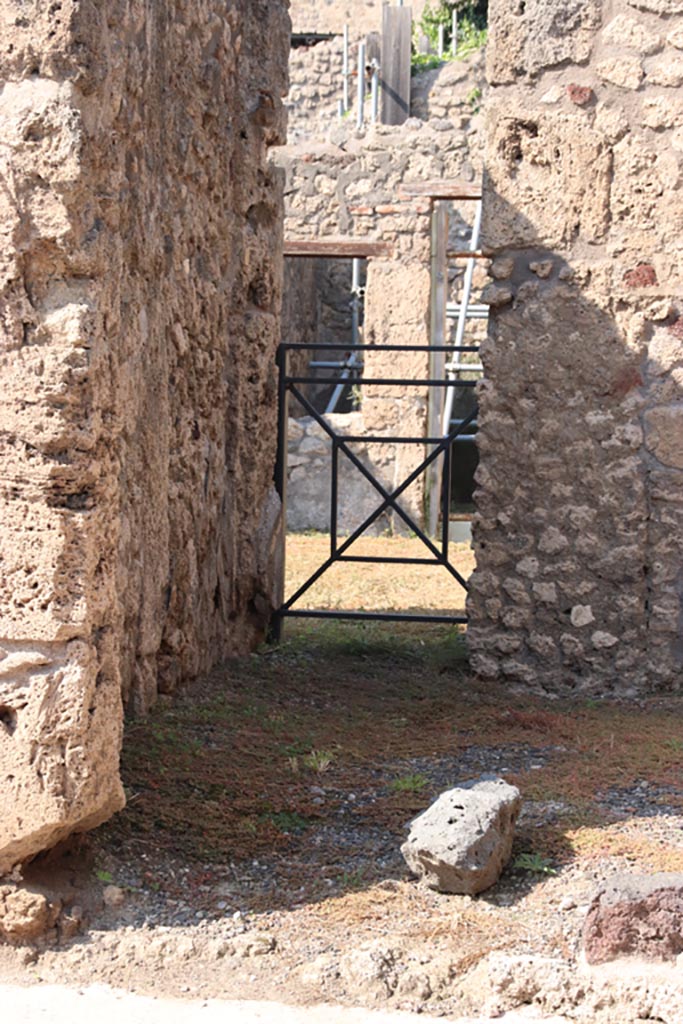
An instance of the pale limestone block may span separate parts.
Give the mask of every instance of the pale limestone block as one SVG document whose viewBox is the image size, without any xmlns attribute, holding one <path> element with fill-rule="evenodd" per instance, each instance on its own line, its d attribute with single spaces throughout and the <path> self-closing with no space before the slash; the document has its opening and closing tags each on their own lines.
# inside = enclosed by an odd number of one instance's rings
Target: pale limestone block
<svg viewBox="0 0 683 1024">
<path fill-rule="evenodd" d="M 648 347 L 648 371 L 654 375 L 659 376 L 669 372 L 672 368 L 683 361 L 683 342 L 665 328 L 661 328 L 654 331 L 651 341 Z"/>
<path fill-rule="evenodd" d="M 517 572 L 521 575 L 533 578 L 537 576 L 539 571 L 539 562 L 537 558 L 528 556 L 518 562 L 516 566 Z"/>
<path fill-rule="evenodd" d="M 567 548 L 569 542 L 565 536 L 554 526 L 549 526 L 543 533 L 539 541 L 539 550 L 548 554 L 556 554 Z"/>
<path fill-rule="evenodd" d="M 529 265 L 529 269 L 538 277 L 542 279 L 546 279 L 550 277 L 554 268 L 554 261 L 550 260 L 531 262 Z"/>
<path fill-rule="evenodd" d="M 648 73 L 648 83 L 664 87 L 677 88 L 683 84 L 683 57 L 676 57 L 660 61 Z"/>
<path fill-rule="evenodd" d="M 644 56 L 650 55 L 662 49 L 664 43 L 662 38 L 658 33 L 650 31 L 645 25 L 633 18 L 626 15 L 620 14 L 611 20 L 603 32 L 603 40 L 607 43 L 620 47 L 632 49 Z"/>
<path fill-rule="evenodd" d="M 304 425 L 298 420 L 292 417 L 289 417 L 287 427 L 287 436 L 289 442 L 297 443 L 303 438 L 305 431 Z"/>
<path fill-rule="evenodd" d="M 612 58 L 600 62 L 596 67 L 596 71 L 600 78 L 623 89 L 634 90 L 638 89 L 645 75 L 642 65 L 636 58 Z"/>
<path fill-rule="evenodd" d="M 683 470 L 683 403 L 656 408 L 648 411 L 645 416 L 646 432 L 646 443 L 648 448 L 660 462 L 667 466 Z"/>
<path fill-rule="evenodd" d="M 678 24 L 668 33 L 666 40 L 668 44 L 678 49 L 683 49 L 683 24 Z"/>
<path fill-rule="evenodd" d="M 541 98 L 540 102 L 547 105 L 554 105 L 562 101 L 565 95 L 565 91 L 559 84 L 555 84 L 548 89 Z"/>
<path fill-rule="evenodd" d="M 667 15 L 683 14 L 683 0 L 627 0 L 630 6 L 636 9 L 653 13 Z"/>
<path fill-rule="evenodd" d="M 514 259 L 511 257 L 501 257 L 492 262 L 490 269 L 490 273 L 493 278 L 497 280 L 504 280 L 510 278 L 514 271 Z"/>
<path fill-rule="evenodd" d="M 498 307 L 506 305 L 512 302 L 513 297 L 513 293 L 510 288 L 498 285 L 489 284 L 484 289 L 481 296 L 481 301 L 493 307 Z"/>
<path fill-rule="evenodd" d="M 532 585 L 533 594 L 538 598 L 541 603 L 550 604 L 557 604 L 557 589 L 555 583 L 537 582 Z"/>
<path fill-rule="evenodd" d="M 683 120 L 683 109 L 680 104 L 672 103 L 670 98 L 662 96 L 646 96 L 643 101 L 642 112 L 642 122 L 645 127 L 656 129 L 670 128 L 681 124 Z"/>
<path fill-rule="evenodd" d="M 619 639 L 613 635 L 605 631 L 597 631 L 592 634 L 591 640 L 593 645 L 597 649 L 608 649 L 619 643 Z"/>
<path fill-rule="evenodd" d="M 577 605 L 572 608 L 570 616 L 570 620 L 573 626 L 580 628 L 590 624 L 595 621 L 591 605 Z"/>
<path fill-rule="evenodd" d="M 597 131 L 603 134 L 610 142 L 615 143 L 619 141 L 629 130 L 630 126 L 629 120 L 624 111 L 620 107 L 615 108 L 603 103 L 599 103 L 596 109 L 595 120 L 594 124 Z"/>
</svg>

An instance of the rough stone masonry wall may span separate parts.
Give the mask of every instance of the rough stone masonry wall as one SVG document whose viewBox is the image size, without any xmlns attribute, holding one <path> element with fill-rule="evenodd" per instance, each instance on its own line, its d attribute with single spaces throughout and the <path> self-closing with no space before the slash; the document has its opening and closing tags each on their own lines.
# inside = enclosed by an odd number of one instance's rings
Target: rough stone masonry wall
<svg viewBox="0 0 683 1024">
<path fill-rule="evenodd" d="M 275 396 L 272 363 L 278 332 L 280 227 L 278 179 L 266 162 L 267 144 L 282 140 L 289 25 L 284 3 L 261 0 L 226 5 L 218 0 L 117 0 L 107 4 L 5 0 L 0 5 L 0 133 L 3 168 L 0 349 L 4 384 L 0 404 L 0 769 L 0 872 L 70 832 L 97 824 L 124 803 L 117 768 L 125 700 L 142 709 L 163 691 L 250 642 L 261 628 L 270 597 L 269 547 L 278 513 L 270 488 L 275 430 Z"/>
<path fill-rule="evenodd" d="M 423 122 L 413 117 L 401 126 L 368 125 L 362 132 L 345 123 L 335 128 L 328 143 L 303 142 L 280 149 L 274 158 L 285 171 L 286 231 L 289 238 L 343 235 L 378 238 L 393 244 L 393 259 L 370 260 L 366 285 L 364 342 L 378 344 L 378 352 L 366 354 L 366 377 L 402 376 L 419 379 L 428 375 L 427 357 L 422 354 L 402 355 L 400 365 L 395 354 L 381 353 L 382 344 L 428 345 L 429 339 L 431 224 L 431 201 L 402 196 L 401 183 L 459 177 L 475 178 L 479 168 L 478 119 L 463 88 L 449 118 Z M 362 415 L 365 433 L 426 437 L 427 397 L 424 387 L 363 387 Z M 392 451 L 386 444 L 368 447 L 366 453 L 387 483 L 399 485 L 423 457 L 417 446 L 399 445 Z M 406 494 L 405 504 L 412 515 L 421 522 L 424 509 L 423 477 Z M 296 467 L 287 499 L 290 512 L 297 503 Z M 296 322 L 286 325 L 289 338 L 297 333 Z M 292 525 L 303 522 L 298 511 L 289 518 Z M 300 495 L 307 508 L 310 503 L 307 492 Z M 392 525 L 401 530 L 400 521 Z"/>
<path fill-rule="evenodd" d="M 680 180 L 683 151 L 683 0 L 527 0 L 526 4 L 492 0 L 490 7 L 488 131 L 484 240 L 497 255 L 488 296 L 493 305 L 492 327 L 483 356 L 488 380 L 481 390 L 479 512 L 475 528 L 477 566 L 469 604 L 473 663 L 482 676 L 536 685 L 552 691 L 581 688 L 630 694 L 651 689 L 678 689 L 683 659 L 683 197 Z"/>
<path fill-rule="evenodd" d="M 382 9 L 386 0 L 291 0 L 290 10 L 293 31 L 299 33 L 341 33 L 344 25 L 348 23 L 351 37 L 357 39 L 370 32 L 382 30 Z M 414 0 L 411 4 L 414 19 L 418 20 L 421 16 L 428 0 Z"/>
</svg>

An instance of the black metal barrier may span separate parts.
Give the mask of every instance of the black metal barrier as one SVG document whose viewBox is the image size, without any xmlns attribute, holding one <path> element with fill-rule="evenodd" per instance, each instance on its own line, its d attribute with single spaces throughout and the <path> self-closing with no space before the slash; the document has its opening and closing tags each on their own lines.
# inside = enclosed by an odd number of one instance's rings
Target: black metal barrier
<svg viewBox="0 0 683 1024">
<path fill-rule="evenodd" d="M 278 348 L 279 392 L 278 442 L 275 476 L 275 485 L 282 502 L 283 518 L 286 523 L 287 456 L 288 444 L 288 395 L 292 395 L 331 439 L 330 534 L 330 555 L 312 575 L 274 613 L 271 626 L 271 637 L 279 640 L 283 619 L 289 618 L 368 620 L 456 624 L 465 624 L 468 617 L 433 614 L 302 609 L 295 607 L 296 603 L 333 564 L 340 562 L 441 566 L 467 591 L 468 584 L 449 559 L 449 524 L 452 453 L 453 442 L 476 419 L 476 410 L 443 437 L 410 437 L 379 435 L 343 435 L 336 432 L 300 390 L 299 384 L 334 385 L 345 383 L 361 386 L 418 386 L 427 388 L 476 387 L 476 381 L 435 379 L 319 377 L 290 375 L 287 364 L 289 352 L 318 350 L 320 346 L 314 343 L 282 343 Z M 431 557 L 356 556 L 348 553 L 349 549 L 374 522 L 389 509 L 393 510 L 430 552 Z M 433 449 L 398 487 L 389 492 L 350 448 L 349 444 L 360 443 L 412 444 Z M 377 491 L 382 500 L 375 510 L 342 542 L 338 541 L 337 517 L 340 453 L 348 459 Z M 441 499 L 441 533 L 438 546 L 398 503 L 399 497 L 441 456 L 443 460 Z M 358 345 L 329 346 L 345 352 L 366 352 L 454 353 L 454 346 Z M 478 352 L 478 346 L 460 346 L 457 352 Z"/>
</svg>

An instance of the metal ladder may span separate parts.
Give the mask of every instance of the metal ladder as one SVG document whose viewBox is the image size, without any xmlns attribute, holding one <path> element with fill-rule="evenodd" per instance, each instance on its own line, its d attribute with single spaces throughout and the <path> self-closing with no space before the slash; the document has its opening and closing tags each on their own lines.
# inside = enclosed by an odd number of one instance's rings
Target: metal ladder
<svg viewBox="0 0 683 1024">
<path fill-rule="evenodd" d="M 351 309 L 352 325 L 352 345 L 357 346 L 360 341 L 360 315 L 362 300 L 362 289 L 360 283 L 361 260 L 353 257 L 352 264 Z M 344 360 L 312 360 L 309 365 L 311 369 L 319 368 L 340 370 L 339 377 L 340 381 L 348 382 L 354 373 L 363 369 L 362 357 L 354 347 Z M 335 412 L 347 384 L 339 382 L 334 389 L 325 409 L 325 416 Z"/>
<path fill-rule="evenodd" d="M 472 283 L 476 262 L 476 256 L 471 254 L 467 260 L 463 289 L 462 301 L 458 303 L 447 303 L 446 313 L 458 317 L 452 356 L 445 366 L 447 379 L 456 381 L 462 372 L 483 374 L 483 364 L 479 363 L 464 363 L 462 350 L 467 320 L 488 320 L 489 310 L 488 306 L 480 304 L 471 304 Z M 445 392 L 442 425 L 442 432 L 445 437 L 454 425 L 461 425 L 463 421 L 453 420 L 453 407 L 456 391 L 455 387 L 448 387 Z M 483 210 L 483 202 L 481 198 L 477 202 L 469 250 L 474 255 L 479 248 Z M 456 441 L 463 443 L 471 441 L 471 435 L 457 436 Z M 472 421 L 471 427 L 476 428 L 476 421 Z"/>
</svg>

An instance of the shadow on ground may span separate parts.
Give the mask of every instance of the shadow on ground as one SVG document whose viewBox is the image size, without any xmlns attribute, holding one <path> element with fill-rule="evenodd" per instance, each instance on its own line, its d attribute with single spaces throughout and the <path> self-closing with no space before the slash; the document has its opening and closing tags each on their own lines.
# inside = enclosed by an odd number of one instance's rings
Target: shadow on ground
<svg viewBox="0 0 683 1024">
<path fill-rule="evenodd" d="M 186 906 L 197 918 L 287 909 L 409 879 L 399 850 L 408 822 L 444 789 L 485 772 L 494 772 L 519 785 L 525 799 L 511 864 L 488 900 L 511 904 L 555 872 L 580 859 L 610 855 L 637 859 L 644 867 L 683 868 L 683 849 L 664 835 L 667 820 L 679 836 L 683 803 L 681 702 L 652 700 L 638 705 L 580 699 L 572 703 L 510 694 L 475 682 L 469 674 L 462 634 L 455 629 L 378 623 L 327 623 L 289 626 L 285 643 L 231 662 L 187 689 L 173 704 L 129 725 L 121 768 L 129 801 L 126 810 L 93 835 L 93 872 L 100 882 L 115 881 L 140 897 L 143 916 L 148 895 L 160 920 L 177 920 Z"/>
</svg>

